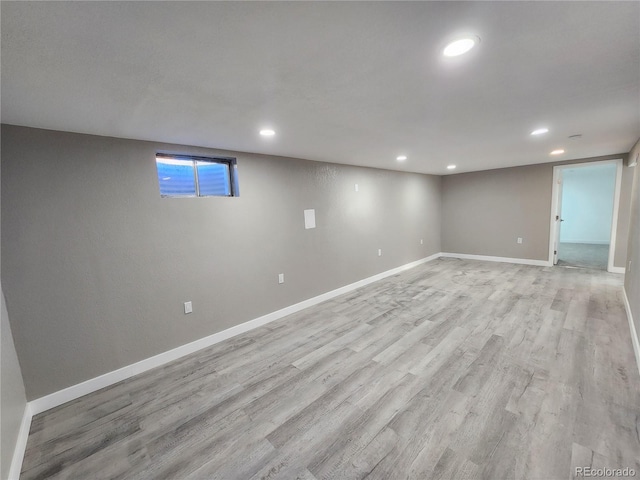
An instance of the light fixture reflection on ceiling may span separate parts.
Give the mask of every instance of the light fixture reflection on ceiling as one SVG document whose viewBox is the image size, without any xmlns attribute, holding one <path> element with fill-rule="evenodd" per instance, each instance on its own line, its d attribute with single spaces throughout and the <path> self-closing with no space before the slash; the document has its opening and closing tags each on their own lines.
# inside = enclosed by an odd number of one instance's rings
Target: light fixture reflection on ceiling
<svg viewBox="0 0 640 480">
<path fill-rule="evenodd" d="M 259 132 L 261 136 L 265 136 L 270 137 L 275 135 L 275 131 L 271 129 L 263 129 Z"/>
<path fill-rule="evenodd" d="M 461 55 L 469 51 L 480 41 L 479 37 L 473 36 L 469 36 L 464 38 L 461 38 L 450 43 L 446 46 L 442 52 L 444 56 L 449 57 L 453 57 Z"/>
<path fill-rule="evenodd" d="M 535 135 L 540 135 L 546 133 L 548 133 L 548 128 L 540 128 L 533 131 L 532 131 L 530 135 L 537 136 Z"/>
<path fill-rule="evenodd" d="M 551 155 L 559 155 L 565 153 L 565 150 L 563 149 L 557 149 L 550 152 Z"/>
<path fill-rule="evenodd" d="M 456 165 L 449 165 L 448 164 L 447 169 L 452 170 L 456 168 Z"/>
<path fill-rule="evenodd" d="M 395 160 L 399 161 L 403 161 L 407 160 L 407 156 L 403 155 L 401 155 L 395 158 L 397 159 Z"/>
</svg>

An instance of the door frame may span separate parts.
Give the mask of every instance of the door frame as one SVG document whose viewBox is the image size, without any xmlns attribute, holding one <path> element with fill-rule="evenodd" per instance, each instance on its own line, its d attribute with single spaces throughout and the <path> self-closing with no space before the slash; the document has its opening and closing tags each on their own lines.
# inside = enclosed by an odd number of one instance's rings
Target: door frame
<svg viewBox="0 0 640 480">
<path fill-rule="evenodd" d="M 563 184 L 563 169 L 560 168 L 554 171 L 555 181 L 554 180 L 555 191 L 553 199 L 556 205 L 554 215 L 553 213 L 555 229 L 553 234 L 552 245 L 552 266 L 557 265 L 558 257 L 559 251 L 558 253 L 562 227 L 562 206 Z"/>
<path fill-rule="evenodd" d="M 607 164 L 616 164 L 616 177 L 614 193 L 614 199 L 611 228 L 610 243 L 607 271 L 613 273 L 624 273 L 624 267 L 615 267 L 614 264 L 618 218 L 622 178 L 623 164 L 623 159 L 612 159 L 599 161 L 579 163 L 567 163 L 553 166 L 552 199 L 550 221 L 549 252 L 549 265 L 553 267 L 554 253 L 554 242 L 558 231 L 560 220 L 556 220 L 558 204 L 558 198 L 557 200 L 559 186 L 558 182 L 561 170 L 568 168 L 584 167 Z"/>
</svg>

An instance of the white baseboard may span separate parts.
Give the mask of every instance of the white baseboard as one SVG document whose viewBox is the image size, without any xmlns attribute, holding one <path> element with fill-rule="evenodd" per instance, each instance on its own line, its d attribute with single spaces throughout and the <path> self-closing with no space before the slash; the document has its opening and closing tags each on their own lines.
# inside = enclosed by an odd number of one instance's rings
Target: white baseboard
<svg viewBox="0 0 640 480">
<path fill-rule="evenodd" d="M 21 470 L 24 456 L 26 449 L 29 432 L 33 415 L 30 404 L 26 403 L 23 415 L 13 455 L 8 477 L 8 480 L 19 480 Z"/>
<path fill-rule="evenodd" d="M 35 415 L 131 377 L 185 356 L 240 334 L 254 329 L 304 309 L 374 282 L 420 265 L 440 257 L 440 252 L 430 256 L 375 275 L 284 308 L 176 348 L 88 380 L 29 402 L 32 415 Z"/>
<path fill-rule="evenodd" d="M 454 253 L 440 253 L 441 257 L 465 259 L 507 263 L 540 266 L 553 266 L 550 262 L 542 260 L 524 259 L 518 258 L 478 255 Z"/>
<path fill-rule="evenodd" d="M 621 274 L 625 274 L 626 272 L 625 268 L 623 267 L 612 267 L 607 269 L 607 271 L 611 273 Z"/>
<path fill-rule="evenodd" d="M 630 306 L 626 291 L 623 286 L 623 295 L 625 307 L 629 324 L 632 342 L 639 373 L 640 373 L 640 340 L 638 336 L 638 332 L 636 330 Z"/>
</svg>

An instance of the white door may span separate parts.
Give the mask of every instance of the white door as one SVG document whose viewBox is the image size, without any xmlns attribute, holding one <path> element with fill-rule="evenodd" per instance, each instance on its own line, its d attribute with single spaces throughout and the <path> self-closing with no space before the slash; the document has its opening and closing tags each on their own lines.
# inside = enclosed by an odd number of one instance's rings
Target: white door
<svg viewBox="0 0 640 480">
<path fill-rule="evenodd" d="M 560 167 L 558 170 L 556 190 L 556 201 L 555 224 L 555 231 L 553 260 L 553 264 L 557 266 L 558 260 L 558 256 L 559 248 L 562 217 L 562 170 Z"/>
</svg>

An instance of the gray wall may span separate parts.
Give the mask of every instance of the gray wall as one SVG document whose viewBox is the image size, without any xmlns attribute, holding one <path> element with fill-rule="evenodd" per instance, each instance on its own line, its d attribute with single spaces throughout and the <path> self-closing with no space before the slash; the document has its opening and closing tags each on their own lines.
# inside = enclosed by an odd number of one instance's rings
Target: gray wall
<svg viewBox="0 0 640 480">
<path fill-rule="evenodd" d="M 549 245 L 553 166 L 557 165 L 627 157 L 623 154 L 568 162 L 533 165 L 451 175 L 442 178 L 442 248 L 444 252 L 530 259 L 547 261 L 549 257 Z M 633 170 L 625 165 L 623 169 L 614 266 L 625 267 L 629 221 L 629 208 Z M 516 244 L 517 237 L 523 237 L 523 244 Z"/>
<path fill-rule="evenodd" d="M 19 430 L 26 405 L 26 398 L 24 385 L 10 327 L 4 295 L 0 286 L 1 305 L 0 326 L 0 406 L 0 468 L 1 474 L 0 478 L 7 480 Z"/>
<path fill-rule="evenodd" d="M 630 220 L 630 234 L 628 238 L 628 255 L 627 270 L 625 278 L 625 289 L 634 321 L 636 331 L 640 336 L 640 165 L 633 168 L 633 183 L 631 199 Z M 640 138 L 629 154 L 629 158 L 632 159 L 638 154 L 640 154 Z M 629 261 L 631 261 L 631 265 L 629 269 Z"/>
<path fill-rule="evenodd" d="M 179 146 L 67 133 L 3 125 L 2 134 L 2 279 L 28 399 L 34 399 L 317 295 L 440 251 L 440 177 Z M 158 150 L 189 153 L 237 156 L 241 197 L 235 198 L 162 199 L 159 194 L 154 157 Z M 317 229 L 304 230 L 303 209 L 316 208 Z M 193 300 L 194 314 L 183 315 L 183 301 Z M 277 273 L 284 273 L 286 282 L 278 286 Z"/>
</svg>

